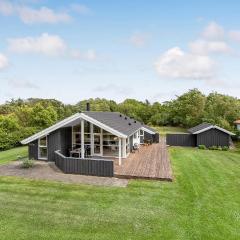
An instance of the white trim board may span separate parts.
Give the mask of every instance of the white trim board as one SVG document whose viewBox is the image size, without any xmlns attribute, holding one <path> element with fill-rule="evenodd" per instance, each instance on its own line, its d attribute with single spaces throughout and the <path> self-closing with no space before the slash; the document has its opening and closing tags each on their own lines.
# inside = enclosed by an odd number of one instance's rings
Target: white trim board
<svg viewBox="0 0 240 240">
<path fill-rule="evenodd" d="M 210 126 L 206 128 L 193 133 L 194 135 L 199 134 L 203 132 L 207 131 L 211 129 L 217 129 L 232 136 L 236 135 L 235 134 L 222 128 L 215 125 L 216 126 L 211 125 L 213 126 Z"/>
<path fill-rule="evenodd" d="M 113 134 L 114 135 L 119 136 L 117 137 L 127 138 L 127 135 L 123 134 L 120 132 L 102 123 L 91 117 L 90 117 L 83 113 L 81 113 L 81 117 L 85 120 L 90 122 L 99 127 Z"/>
<path fill-rule="evenodd" d="M 21 144 L 27 144 L 39 138 L 49 134 L 50 133 L 68 124 L 73 121 L 78 119 L 79 117 L 80 119 L 80 113 L 77 113 L 73 115 L 53 125 L 33 135 L 21 141 Z"/>
<path fill-rule="evenodd" d="M 144 127 L 141 127 L 141 128 L 143 131 L 153 135 L 156 134 L 156 133 Z"/>
<path fill-rule="evenodd" d="M 78 119 L 82 119 L 87 121 L 105 130 L 118 137 L 127 138 L 127 135 L 125 135 L 114 129 L 92 118 L 88 116 L 83 113 L 77 113 L 73 115 L 51 126 L 29 137 L 21 141 L 21 144 L 27 144 L 42 137 L 47 135 L 52 132 L 60 128 L 65 126 Z"/>
</svg>

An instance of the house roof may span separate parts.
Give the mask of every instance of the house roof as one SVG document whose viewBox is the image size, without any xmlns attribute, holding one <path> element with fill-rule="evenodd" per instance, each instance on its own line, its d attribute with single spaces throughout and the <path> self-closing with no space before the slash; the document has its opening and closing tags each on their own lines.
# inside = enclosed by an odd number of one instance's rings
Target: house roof
<svg viewBox="0 0 240 240">
<path fill-rule="evenodd" d="M 236 124 L 238 124 L 236 125 L 240 124 L 240 119 L 237 120 L 233 123 Z"/>
<path fill-rule="evenodd" d="M 236 135 L 235 134 L 231 132 L 216 125 L 215 125 L 208 123 L 203 123 L 201 124 L 200 124 L 192 128 L 188 129 L 188 133 L 189 132 L 192 134 L 199 134 L 203 132 L 207 131 L 211 129 L 217 129 L 225 133 L 234 136 L 232 135 Z"/>
<path fill-rule="evenodd" d="M 82 113 L 84 114 L 118 131 L 128 136 L 129 136 L 136 132 L 138 129 L 143 128 L 148 132 L 155 135 L 156 131 L 155 130 L 143 124 L 142 123 L 131 118 L 118 112 L 98 112 L 87 111 Z"/>
<path fill-rule="evenodd" d="M 155 134 L 156 132 L 155 130 L 137 121 L 117 112 L 84 112 L 80 113 L 77 113 L 39 132 L 21 141 L 22 144 L 27 144 L 48 134 L 60 128 L 69 126 L 80 123 L 80 120 L 83 119 L 90 122 L 99 127 L 119 137 L 126 138 L 136 132 L 137 130 L 142 129 L 147 132 L 151 134 Z"/>
</svg>

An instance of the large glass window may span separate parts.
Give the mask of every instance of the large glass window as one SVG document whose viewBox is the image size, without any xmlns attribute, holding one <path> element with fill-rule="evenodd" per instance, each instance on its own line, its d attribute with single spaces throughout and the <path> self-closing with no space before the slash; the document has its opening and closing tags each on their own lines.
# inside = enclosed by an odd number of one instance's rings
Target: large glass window
<svg viewBox="0 0 240 240">
<path fill-rule="evenodd" d="M 118 156 L 119 152 L 119 147 L 117 146 L 109 146 L 103 145 L 103 156 Z"/>
<path fill-rule="evenodd" d="M 72 141 L 73 141 L 72 143 L 73 149 L 77 149 L 81 147 L 81 125 L 79 124 L 74 126 L 73 125 L 72 132 Z"/>
<path fill-rule="evenodd" d="M 103 156 L 118 156 L 119 152 L 119 144 L 118 137 L 104 130 L 103 131 Z"/>
<path fill-rule="evenodd" d="M 128 137 L 126 140 L 126 152 L 127 154 L 130 153 L 130 140 Z"/>
</svg>

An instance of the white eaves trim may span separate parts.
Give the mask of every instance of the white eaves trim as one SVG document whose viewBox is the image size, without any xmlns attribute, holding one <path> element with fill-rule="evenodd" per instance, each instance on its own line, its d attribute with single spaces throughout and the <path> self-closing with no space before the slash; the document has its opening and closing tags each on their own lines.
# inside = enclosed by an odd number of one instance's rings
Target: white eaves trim
<svg viewBox="0 0 240 240">
<path fill-rule="evenodd" d="M 194 135 L 199 134 L 203 132 L 207 131 L 211 129 L 217 129 L 232 136 L 236 135 L 235 134 L 222 128 L 215 125 L 216 126 L 211 125 L 213 126 L 210 126 L 206 128 L 193 133 Z"/>
<path fill-rule="evenodd" d="M 91 117 L 90 117 L 83 113 L 81 113 L 81 118 L 92 123 L 93 124 L 105 130 L 106 131 L 107 131 L 119 137 L 126 138 L 127 138 L 127 135 L 124 134 L 110 127 L 105 124 L 102 123 Z"/>
<path fill-rule="evenodd" d="M 154 134 L 152 135 L 156 134 L 156 133 L 144 127 L 141 127 L 141 131 L 142 130 L 150 134 Z"/>
<path fill-rule="evenodd" d="M 73 115 L 53 125 L 33 135 L 21 141 L 21 144 L 27 144 L 37 139 L 47 135 L 52 132 L 64 126 L 73 121 L 78 120 L 76 119 L 80 118 L 80 113 L 77 113 Z"/>
<path fill-rule="evenodd" d="M 82 113 L 77 113 L 73 115 L 51 126 L 29 137 L 21 141 L 21 144 L 27 144 L 35 140 L 47 135 L 52 132 L 60 128 L 65 126 L 78 119 L 83 119 L 115 135 L 122 138 L 127 138 L 127 136 L 100 122 Z"/>
</svg>

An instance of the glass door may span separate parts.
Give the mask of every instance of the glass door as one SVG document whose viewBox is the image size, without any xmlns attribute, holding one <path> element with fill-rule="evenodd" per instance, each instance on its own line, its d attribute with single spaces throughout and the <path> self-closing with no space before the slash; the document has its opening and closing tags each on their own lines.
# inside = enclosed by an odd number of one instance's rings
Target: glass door
<svg viewBox="0 0 240 240">
<path fill-rule="evenodd" d="M 99 133 L 95 133 L 93 134 L 94 140 L 93 138 L 94 146 L 94 152 L 93 150 L 94 155 L 96 155 L 101 156 L 102 154 L 102 141 L 101 134 Z"/>
</svg>

